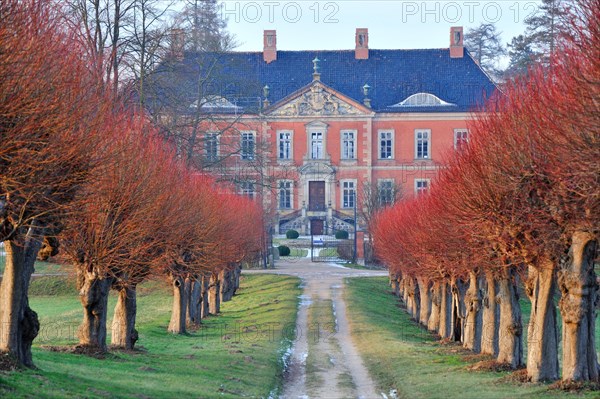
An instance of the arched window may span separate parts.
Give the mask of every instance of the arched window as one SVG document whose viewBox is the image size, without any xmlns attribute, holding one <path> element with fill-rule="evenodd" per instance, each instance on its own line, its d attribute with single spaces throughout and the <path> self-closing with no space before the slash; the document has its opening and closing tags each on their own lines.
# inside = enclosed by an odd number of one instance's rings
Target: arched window
<svg viewBox="0 0 600 399">
<path fill-rule="evenodd" d="M 451 106 L 456 104 L 449 103 L 442 100 L 436 96 L 432 94 L 428 93 L 417 93 L 410 96 L 401 102 L 397 104 L 393 105 L 393 107 L 418 107 L 441 106 Z"/>
</svg>

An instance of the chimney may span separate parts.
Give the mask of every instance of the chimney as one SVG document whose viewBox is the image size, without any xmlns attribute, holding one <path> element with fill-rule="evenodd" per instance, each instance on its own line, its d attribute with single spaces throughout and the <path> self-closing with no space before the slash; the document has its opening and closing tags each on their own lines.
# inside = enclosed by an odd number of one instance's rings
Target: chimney
<svg viewBox="0 0 600 399">
<path fill-rule="evenodd" d="M 463 35 L 463 26 L 459 27 L 451 27 L 450 34 L 450 58 L 463 58 L 464 54 Z"/>
<path fill-rule="evenodd" d="M 356 28 L 355 43 L 356 44 L 355 51 L 355 59 L 369 59 L 368 38 L 368 28 Z"/>
<path fill-rule="evenodd" d="M 263 58 L 266 63 L 270 63 L 278 58 L 277 57 L 276 34 L 276 30 L 264 30 L 264 43 Z"/>
</svg>

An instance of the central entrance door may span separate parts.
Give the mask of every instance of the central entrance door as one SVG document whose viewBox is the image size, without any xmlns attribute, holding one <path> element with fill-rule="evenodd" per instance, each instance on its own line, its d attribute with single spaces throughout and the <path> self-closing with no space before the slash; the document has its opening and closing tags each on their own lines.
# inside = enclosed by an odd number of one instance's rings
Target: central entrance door
<svg viewBox="0 0 600 399">
<path fill-rule="evenodd" d="M 313 219 L 312 221 L 311 219 L 311 235 L 323 235 L 324 220 L 317 220 Z"/>
<path fill-rule="evenodd" d="M 309 211 L 326 211 L 325 202 L 325 181 L 309 181 Z"/>
</svg>

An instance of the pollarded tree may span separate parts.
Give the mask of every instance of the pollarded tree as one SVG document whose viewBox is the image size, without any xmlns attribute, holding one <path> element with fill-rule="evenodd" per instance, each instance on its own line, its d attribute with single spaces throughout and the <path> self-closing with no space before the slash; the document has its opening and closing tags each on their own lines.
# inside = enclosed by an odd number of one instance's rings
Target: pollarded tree
<svg viewBox="0 0 600 399">
<path fill-rule="evenodd" d="M 600 199 L 598 192 L 600 129 L 599 109 L 600 95 L 599 85 L 600 79 L 600 3 L 596 0 L 579 1 L 580 14 L 573 20 L 571 37 L 564 52 L 557 55 L 552 73 L 548 79 L 544 79 L 538 74 L 530 78 L 530 92 L 534 93 L 527 109 L 538 137 L 536 144 L 538 152 L 547 151 L 551 156 L 539 159 L 536 177 L 544 183 L 545 192 L 538 193 L 537 199 L 545 205 L 543 214 L 535 215 L 537 221 L 551 220 L 552 229 L 544 228 L 539 238 L 547 252 L 551 252 L 560 263 L 558 274 L 558 286 L 561 292 L 559 307 L 562 317 L 563 367 L 562 380 L 598 380 L 600 375 L 596 351 L 595 330 L 596 308 L 594 304 L 598 302 L 598 283 L 594 268 L 597 251 Z"/>
<path fill-rule="evenodd" d="M 71 213 L 61 237 L 65 251 L 75 264 L 80 297 L 84 310 L 84 317 L 79 332 L 80 345 L 106 351 L 106 326 L 108 293 L 113 286 L 119 292 L 112 343 L 132 349 L 135 342 L 135 287 L 152 272 L 152 268 L 163 255 L 162 244 L 164 234 L 177 234 L 178 230 L 168 224 L 172 217 L 169 213 L 171 202 L 171 192 L 177 183 L 179 168 L 171 153 L 163 148 L 162 141 L 145 130 L 143 119 L 134 117 L 124 112 L 115 114 L 112 124 L 111 146 L 102 150 L 109 162 L 99 168 L 82 190 L 80 203 Z"/>
<path fill-rule="evenodd" d="M 1 239 L 5 245 L 7 256 L 6 266 L 0 288 L 0 323 L 2 330 L 0 337 L 0 351 L 9 353 L 20 364 L 32 367 L 31 344 L 39 329 L 37 314 L 29 308 L 28 297 L 29 280 L 34 268 L 34 262 L 45 235 L 54 235 L 61 225 L 64 208 L 72 202 L 76 193 L 94 165 L 95 158 L 88 156 L 99 143 L 100 133 L 105 126 L 107 103 L 96 91 L 98 85 L 88 72 L 88 66 L 83 61 L 83 51 L 73 39 L 72 32 L 62 24 L 60 13 L 48 2 L 37 0 L 18 1 L 8 0 L 0 3 L 0 105 L 0 135 L 3 144 L 0 150 L 0 209 Z"/>
</svg>

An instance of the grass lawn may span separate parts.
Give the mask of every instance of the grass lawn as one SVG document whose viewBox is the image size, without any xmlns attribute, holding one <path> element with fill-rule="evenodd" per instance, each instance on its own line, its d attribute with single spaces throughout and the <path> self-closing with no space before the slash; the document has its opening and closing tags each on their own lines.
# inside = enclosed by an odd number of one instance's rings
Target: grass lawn
<svg viewBox="0 0 600 399">
<path fill-rule="evenodd" d="M 290 257 L 307 257 L 308 253 L 308 251 L 307 249 L 295 248 L 290 248 Z"/>
<path fill-rule="evenodd" d="M 320 257 L 336 257 L 340 256 L 338 254 L 337 248 L 322 248 L 318 255 Z"/>
<path fill-rule="evenodd" d="M 43 261 L 35 261 L 35 269 L 34 273 L 39 274 L 48 274 L 63 273 L 68 271 L 68 268 L 62 265 L 57 264 Z M 0 254 L 0 276 L 4 271 L 6 257 Z"/>
<path fill-rule="evenodd" d="M 280 389 L 284 354 L 290 346 L 294 335 L 296 313 L 300 291 L 298 278 L 272 275 L 242 276 L 241 289 L 232 301 L 222 304 L 222 316 L 206 318 L 201 329 L 182 336 L 168 334 L 166 330 L 169 319 L 172 301 L 168 290 L 160 283 L 148 283 L 139 288 L 137 326 L 141 338 L 138 342 L 139 350 L 132 353 L 112 352 L 103 360 L 75 354 L 54 352 L 46 349 L 46 345 L 71 345 L 76 343 L 77 327 L 82 316 L 82 310 L 72 283 L 56 283 L 57 277 L 37 279 L 32 284 L 31 307 L 39 313 L 42 328 L 33 348 L 34 362 L 39 369 L 19 372 L 0 373 L 0 397 L 23 398 L 90 398 L 113 397 L 136 398 L 214 398 L 267 397 Z M 114 307 L 115 297 L 110 297 L 110 308 Z M 39 295 L 50 291 L 52 296 Z"/>
<path fill-rule="evenodd" d="M 387 284 L 387 278 L 377 278 L 359 278 L 347 279 L 345 294 L 348 305 L 348 315 L 351 325 L 353 337 L 369 371 L 381 391 L 387 393 L 396 388 L 399 398 L 590 398 L 600 398 L 600 392 L 586 391 L 572 393 L 550 389 L 545 384 L 525 384 L 511 381 L 511 372 L 470 371 L 467 368 L 481 359 L 455 344 L 441 345 L 435 337 L 412 321 L 404 310 L 398 307 L 397 298 L 392 295 Z M 528 318 L 528 310 L 524 309 L 524 319 Z"/>
</svg>

